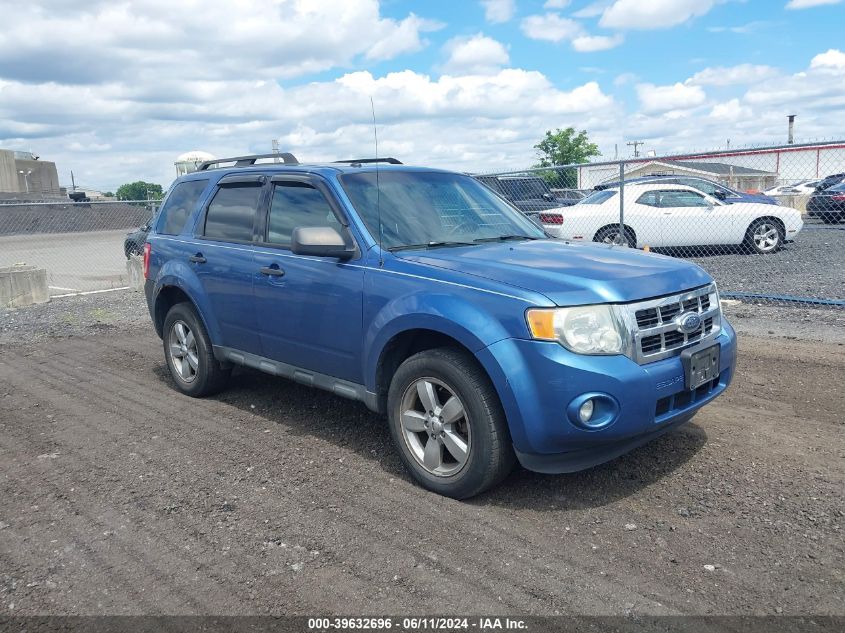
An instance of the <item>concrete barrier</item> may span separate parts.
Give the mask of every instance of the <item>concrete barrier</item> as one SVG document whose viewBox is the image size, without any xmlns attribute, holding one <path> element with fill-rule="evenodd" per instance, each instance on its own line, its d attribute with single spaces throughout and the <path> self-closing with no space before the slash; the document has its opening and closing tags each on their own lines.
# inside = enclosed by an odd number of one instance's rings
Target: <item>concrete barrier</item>
<svg viewBox="0 0 845 633">
<path fill-rule="evenodd" d="M 0 307 L 20 307 L 40 303 L 48 302 L 50 298 L 48 289 L 46 269 L 41 269 L 31 266 L 18 264 L 13 266 L 0 268 Z"/>
<path fill-rule="evenodd" d="M 127 262 L 128 285 L 131 290 L 137 292 L 143 291 L 144 287 L 143 266 L 143 256 L 131 255 Z"/>
</svg>

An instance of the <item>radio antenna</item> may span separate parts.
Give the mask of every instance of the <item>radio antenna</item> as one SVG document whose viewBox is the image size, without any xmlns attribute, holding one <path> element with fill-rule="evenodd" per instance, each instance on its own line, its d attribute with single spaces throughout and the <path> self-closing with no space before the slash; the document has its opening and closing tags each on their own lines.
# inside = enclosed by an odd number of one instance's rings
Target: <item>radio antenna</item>
<svg viewBox="0 0 845 633">
<path fill-rule="evenodd" d="M 377 192 L 376 207 L 377 212 L 378 234 L 379 258 L 379 267 L 383 267 L 384 262 L 383 260 L 382 237 L 383 232 L 380 211 L 380 193 L 379 170 L 378 161 L 375 161 L 375 171 Z M 378 141 L 376 119 L 373 99 L 370 97 L 375 147 L 375 156 L 379 157 L 378 148 Z"/>
</svg>

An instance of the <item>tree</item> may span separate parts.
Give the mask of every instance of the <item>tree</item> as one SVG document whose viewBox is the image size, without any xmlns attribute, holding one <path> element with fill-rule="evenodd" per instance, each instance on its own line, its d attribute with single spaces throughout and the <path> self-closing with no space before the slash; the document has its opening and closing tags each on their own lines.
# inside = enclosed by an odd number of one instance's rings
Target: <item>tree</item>
<svg viewBox="0 0 845 633">
<path fill-rule="evenodd" d="M 597 145 L 590 142 L 585 130 L 578 132 L 572 127 L 564 129 L 558 129 L 554 132 L 546 131 L 545 137 L 539 143 L 534 146 L 540 159 L 539 167 L 547 167 L 588 162 L 589 158 L 601 155 Z"/>
<path fill-rule="evenodd" d="M 572 127 L 564 129 L 557 128 L 555 132 L 546 131 L 545 136 L 538 144 L 534 145 L 540 161 L 535 167 L 551 167 L 588 162 L 589 158 L 601 155 L 597 145 L 590 142 L 585 130 L 578 132 Z M 556 169 L 541 174 L 552 187 L 571 188 L 577 186 L 577 175 L 575 169 Z"/>
<path fill-rule="evenodd" d="M 160 200 L 163 196 L 163 190 L 161 185 L 142 181 L 137 181 L 122 185 L 117 189 L 116 194 L 118 200 Z"/>
</svg>

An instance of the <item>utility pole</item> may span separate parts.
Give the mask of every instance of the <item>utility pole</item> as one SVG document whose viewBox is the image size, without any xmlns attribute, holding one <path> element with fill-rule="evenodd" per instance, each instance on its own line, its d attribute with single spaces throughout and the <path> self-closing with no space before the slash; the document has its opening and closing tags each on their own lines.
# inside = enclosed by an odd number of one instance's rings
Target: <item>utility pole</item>
<svg viewBox="0 0 845 633">
<path fill-rule="evenodd" d="M 634 141 L 630 142 L 626 142 L 629 147 L 633 146 L 634 152 L 633 157 L 637 159 L 640 155 L 638 148 L 643 145 L 644 145 L 644 141 Z"/>
</svg>

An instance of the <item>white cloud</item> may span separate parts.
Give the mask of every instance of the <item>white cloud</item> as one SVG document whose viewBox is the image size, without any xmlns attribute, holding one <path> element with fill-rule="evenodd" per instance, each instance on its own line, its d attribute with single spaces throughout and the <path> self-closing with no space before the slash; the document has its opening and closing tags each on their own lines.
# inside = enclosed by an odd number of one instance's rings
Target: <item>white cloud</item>
<svg viewBox="0 0 845 633">
<path fill-rule="evenodd" d="M 612 36 L 593 36 L 585 35 L 577 37 L 572 40 L 572 45 L 573 49 L 579 52 L 592 52 L 610 49 L 620 45 L 624 40 L 624 36 L 620 34 L 616 34 Z"/>
<path fill-rule="evenodd" d="M 811 61 L 811 68 L 818 69 L 845 69 L 845 53 L 836 49 L 829 49 L 827 52 L 816 55 Z"/>
<path fill-rule="evenodd" d="M 516 9 L 515 0 L 480 0 L 485 12 L 485 19 L 491 23 L 503 23 L 509 21 L 514 16 Z"/>
<path fill-rule="evenodd" d="M 738 98 L 733 98 L 726 102 L 715 104 L 711 110 L 708 116 L 712 119 L 725 122 L 735 122 L 744 119 L 750 119 L 753 113 L 752 108 L 746 105 L 742 105 Z"/>
<path fill-rule="evenodd" d="M 702 105 L 706 99 L 706 95 L 701 87 L 675 83 L 674 85 L 658 86 L 649 83 L 637 84 L 637 93 L 643 112 L 648 114 L 663 113 L 671 111 L 686 110 Z"/>
<path fill-rule="evenodd" d="M 599 22 L 602 27 L 624 30 L 630 30 L 635 29 L 646 30 L 667 28 L 681 24 L 695 17 L 704 15 L 716 4 L 716 0 L 616 0 L 612 5 L 605 9 Z"/>
<path fill-rule="evenodd" d="M 830 5 L 839 4 L 843 0 L 789 0 L 784 8 L 789 9 L 803 9 L 826 5 Z"/>
<path fill-rule="evenodd" d="M 208 3 L 197 12 L 196 3 L 159 0 L 134 0 L 130 3 L 91 3 L 82 11 L 66 3 L 50 3 L 47 7 L 32 1 L 4 14 L 4 27 L 0 35 L 0 76 L 35 81 L 55 81 L 80 84 L 94 84 L 133 75 L 139 85 L 178 75 L 190 68 L 192 78 L 212 79 L 232 76 L 274 78 L 287 78 L 349 65 L 359 56 L 378 61 L 421 50 L 426 44 L 422 34 L 444 25 L 410 14 L 399 20 L 380 16 L 378 0 L 365 0 L 339 4 L 330 0 L 246 0 L 236 3 Z"/>
<path fill-rule="evenodd" d="M 547 13 L 543 15 L 532 15 L 522 19 L 521 28 L 524 34 L 531 39 L 556 42 L 573 39 L 583 34 L 583 28 L 577 21 L 562 17 L 556 13 Z"/>
<path fill-rule="evenodd" d="M 555 9 L 559 10 L 565 8 L 570 4 L 570 0 L 547 0 L 543 5 L 545 9 Z"/>
<path fill-rule="evenodd" d="M 607 8 L 613 4 L 614 0 L 597 0 L 573 13 L 572 16 L 579 18 L 591 18 L 600 16 Z"/>
<path fill-rule="evenodd" d="M 449 55 L 444 70 L 451 73 L 490 74 L 496 72 L 500 67 L 509 64 L 509 56 L 506 47 L 496 40 L 479 33 L 470 37 L 456 37 L 444 44 L 444 51 Z"/>
<path fill-rule="evenodd" d="M 741 64 L 733 67 L 717 67 L 707 68 L 694 74 L 686 83 L 694 85 L 705 85 L 724 86 L 744 84 L 749 84 L 768 79 L 778 74 L 778 70 L 770 66 L 763 65 Z"/>
</svg>

